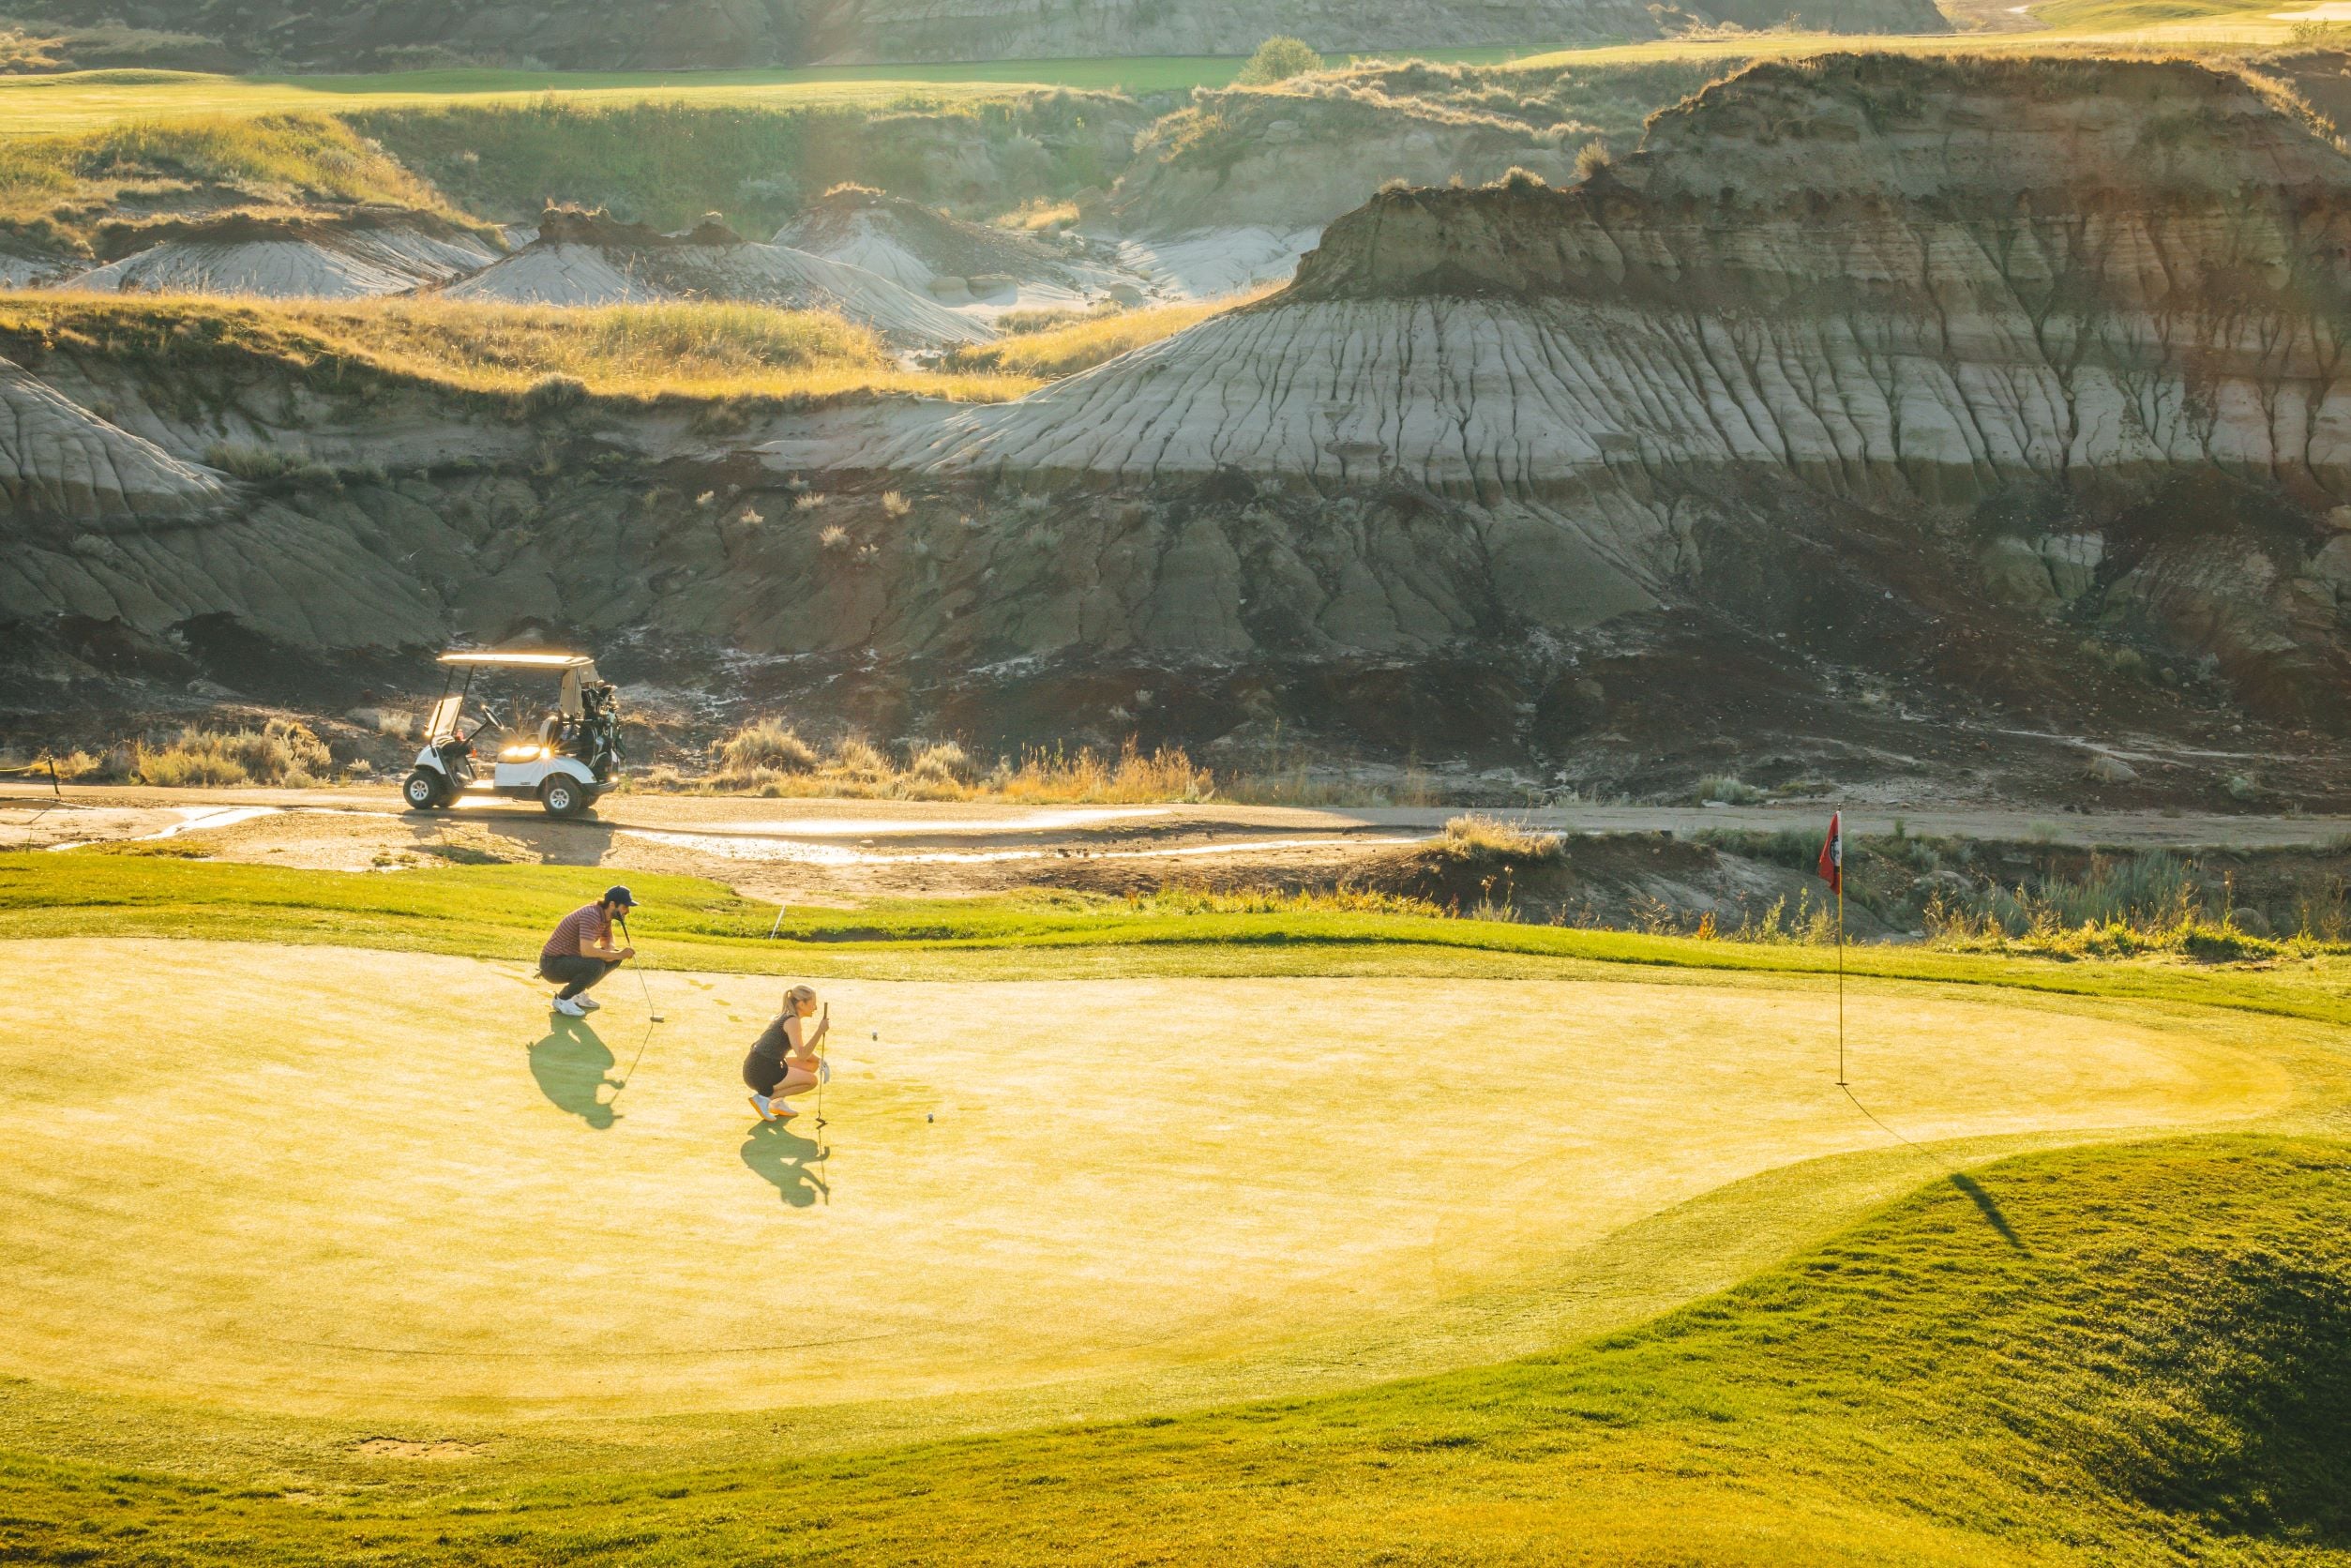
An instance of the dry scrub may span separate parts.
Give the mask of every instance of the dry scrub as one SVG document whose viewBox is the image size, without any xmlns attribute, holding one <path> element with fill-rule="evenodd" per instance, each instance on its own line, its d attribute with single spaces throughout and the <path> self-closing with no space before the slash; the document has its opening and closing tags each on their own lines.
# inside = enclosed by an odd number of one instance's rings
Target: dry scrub
<svg viewBox="0 0 2351 1568">
<path fill-rule="evenodd" d="M 113 298 L 29 294 L 0 302 L 0 345 L 102 352 L 155 364 L 263 358 L 306 372 L 331 373 L 351 366 L 460 389 L 516 395 L 532 413 L 588 395 L 647 398 L 668 395 L 816 400 L 865 393 L 904 392 L 957 400 L 998 401 L 1019 396 L 1038 384 L 1019 375 L 926 371 L 903 368 L 869 330 L 831 314 L 740 304 L 694 302 L 573 309 L 409 298 L 344 302 L 269 302 L 165 295 Z"/>
<path fill-rule="evenodd" d="M 128 208 L 163 208 L 185 197 L 209 198 L 207 204 L 281 207 L 289 202 L 380 203 L 433 214 L 453 222 L 473 223 L 446 204 L 432 187 L 340 121 L 321 114 L 277 114 L 175 118 L 167 122 L 129 122 L 87 134 L 0 140 L 0 226 L 14 228 L 35 242 L 87 255 L 98 222 Z"/>
<path fill-rule="evenodd" d="M 1042 382 L 1077 374 L 1122 354 L 1173 336 L 1218 314 L 1265 296 L 1278 284 L 1256 292 L 1208 302 L 1166 305 L 1088 316 L 1060 326 L 1019 334 L 992 343 L 957 349 L 944 362 L 951 370 L 1005 375 Z"/>
<path fill-rule="evenodd" d="M 1115 754 L 1089 748 L 1034 748 L 985 764 L 954 740 L 920 741 L 887 750 L 862 737 L 849 736 L 821 750 L 779 719 L 769 717 L 745 724 L 712 748 L 710 772 L 693 776 L 674 766 L 657 766 L 634 776 L 633 787 L 666 792 L 749 793 L 768 797 L 839 796 L 946 801 L 986 799 L 1040 803 L 1198 802 L 1213 798 L 1216 785 L 1210 770 L 1195 765 L 1180 746 L 1144 752 L 1132 739 Z"/>
</svg>

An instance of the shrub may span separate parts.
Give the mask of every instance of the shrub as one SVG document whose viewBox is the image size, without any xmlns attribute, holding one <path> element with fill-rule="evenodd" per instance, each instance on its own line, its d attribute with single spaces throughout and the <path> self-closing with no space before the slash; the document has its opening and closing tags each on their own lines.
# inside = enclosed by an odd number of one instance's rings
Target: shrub
<svg viewBox="0 0 2351 1568">
<path fill-rule="evenodd" d="M 974 770 L 972 761 L 957 742 L 947 741 L 916 747 L 907 771 L 917 777 L 941 782 L 962 782 L 968 780 Z"/>
<path fill-rule="evenodd" d="M 837 743 L 828 764 L 829 770 L 864 782 L 877 782 L 888 779 L 895 772 L 886 757 L 876 747 L 861 737 L 851 736 Z"/>
<path fill-rule="evenodd" d="M 1286 35 L 1266 38 L 1236 78 L 1236 84 L 1247 86 L 1268 85 L 1322 69 L 1324 63 L 1320 55 L 1301 39 Z"/>
<path fill-rule="evenodd" d="M 294 720 L 271 719 L 259 731 L 219 731 L 186 729 L 161 746 L 134 746 L 128 771 L 142 781 L 161 788 L 304 780 L 313 783 L 333 768 L 330 751 L 307 726 Z"/>
<path fill-rule="evenodd" d="M 726 770 L 732 773 L 763 769 L 775 772 L 806 773 L 817 767 L 818 754 L 791 728 L 779 719 L 767 717 L 741 727 L 718 745 L 717 756 Z"/>
<path fill-rule="evenodd" d="M 241 441 L 223 441 L 208 445 L 204 457 L 205 464 L 249 483 L 283 486 L 334 481 L 334 469 L 316 460 L 302 447 L 267 446 Z"/>
<path fill-rule="evenodd" d="M 1588 180 L 1612 166 L 1613 157 L 1605 142 L 1596 139 L 1586 143 L 1577 153 L 1575 165 L 1575 172 L 1579 178 Z"/>
<path fill-rule="evenodd" d="M 899 491 L 893 490 L 884 492 L 882 498 L 882 505 L 885 514 L 892 519 L 902 519 L 909 515 L 912 509 L 912 504 L 907 501 Z"/>
<path fill-rule="evenodd" d="M 552 373 L 541 377 L 531 384 L 521 396 L 521 409 L 531 418 L 550 415 L 577 407 L 589 400 L 589 388 L 583 381 L 569 374 Z"/>
<path fill-rule="evenodd" d="M 1700 803 L 1717 801 L 1731 805 L 1748 805 L 1767 799 L 1766 792 L 1744 783 L 1732 776 L 1711 776 L 1699 780 L 1696 789 L 1696 797 Z"/>
<path fill-rule="evenodd" d="M 1564 845 L 1559 834 L 1530 832 L 1500 820 L 1470 812 L 1447 821 L 1437 845 L 1444 852 L 1457 858 L 1515 857 L 1530 860 L 1547 860 L 1560 855 Z"/>
</svg>

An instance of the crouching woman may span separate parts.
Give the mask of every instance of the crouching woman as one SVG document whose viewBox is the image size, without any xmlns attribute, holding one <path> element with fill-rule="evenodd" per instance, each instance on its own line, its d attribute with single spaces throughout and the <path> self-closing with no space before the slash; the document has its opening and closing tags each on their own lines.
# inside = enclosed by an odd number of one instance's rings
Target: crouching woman
<svg viewBox="0 0 2351 1568">
<path fill-rule="evenodd" d="M 785 1121 L 799 1113 L 785 1099 L 817 1086 L 823 1067 L 818 1052 L 829 1030 L 829 1004 L 820 1018 L 817 992 L 806 985 L 796 985 L 786 993 L 782 1011 L 767 1027 L 744 1060 L 743 1078 L 750 1091 L 749 1101 L 764 1122 Z"/>
</svg>

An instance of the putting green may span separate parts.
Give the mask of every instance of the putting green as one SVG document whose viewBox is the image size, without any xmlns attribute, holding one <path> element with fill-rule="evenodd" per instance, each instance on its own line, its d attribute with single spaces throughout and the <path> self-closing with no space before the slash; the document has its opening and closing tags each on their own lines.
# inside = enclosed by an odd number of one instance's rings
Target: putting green
<svg viewBox="0 0 2351 1568">
<path fill-rule="evenodd" d="M 654 973 L 663 1024 L 618 1103 L 613 1085 L 649 1029 L 634 975 L 617 976 L 588 1026 L 550 1027 L 542 988 L 518 965 L 340 949 L 122 940 L 10 942 L 0 1007 L 0 1376 L 295 1414 L 643 1414 L 976 1393 L 1247 1357 L 1349 1327 L 1395 1323 L 1736 1179 L 1806 1158 L 1887 1144 L 1834 1085 L 1829 993 L 1773 982 L 1700 985 L 1328 979 L 826 984 L 836 1021 L 827 1158 L 809 1125 L 757 1125 L 736 1078 L 741 1053 L 776 1003 L 774 980 Z M 2290 1092 L 2280 1068 L 2175 1025 L 1912 990 L 1852 998 L 1853 1062 L 1870 1110 L 1909 1138 L 2211 1123 L 2270 1109 Z"/>
</svg>

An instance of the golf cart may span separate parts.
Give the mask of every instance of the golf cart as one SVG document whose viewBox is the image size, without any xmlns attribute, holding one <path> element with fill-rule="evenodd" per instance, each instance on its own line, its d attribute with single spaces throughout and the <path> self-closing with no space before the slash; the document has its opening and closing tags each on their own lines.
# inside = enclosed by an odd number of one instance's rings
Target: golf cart
<svg viewBox="0 0 2351 1568">
<path fill-rule="evenodd" d="M 495 797 L 537 799 L 552 817 L 572 817 L 588 808 L 618 778 L 621 758 L 614 686 L 599 679 L 593 658 L 581 655 L 538 652 L 459 652 L 444 653 L 437 661 L 446 669 L 444 690 L 427 717 L 424 743 L 402 790 L 409 807 L 427 812 L 460 801 Z M 559 700 L 529 734 L 514 734 L 496 752 L 484 777 L 475 743 L 487 731 L 506 729 L 486 701 L 468 728 L 464 709 L 477 677 L 485 671 L 538 672 L 560 677 Z"/>
</svg>

